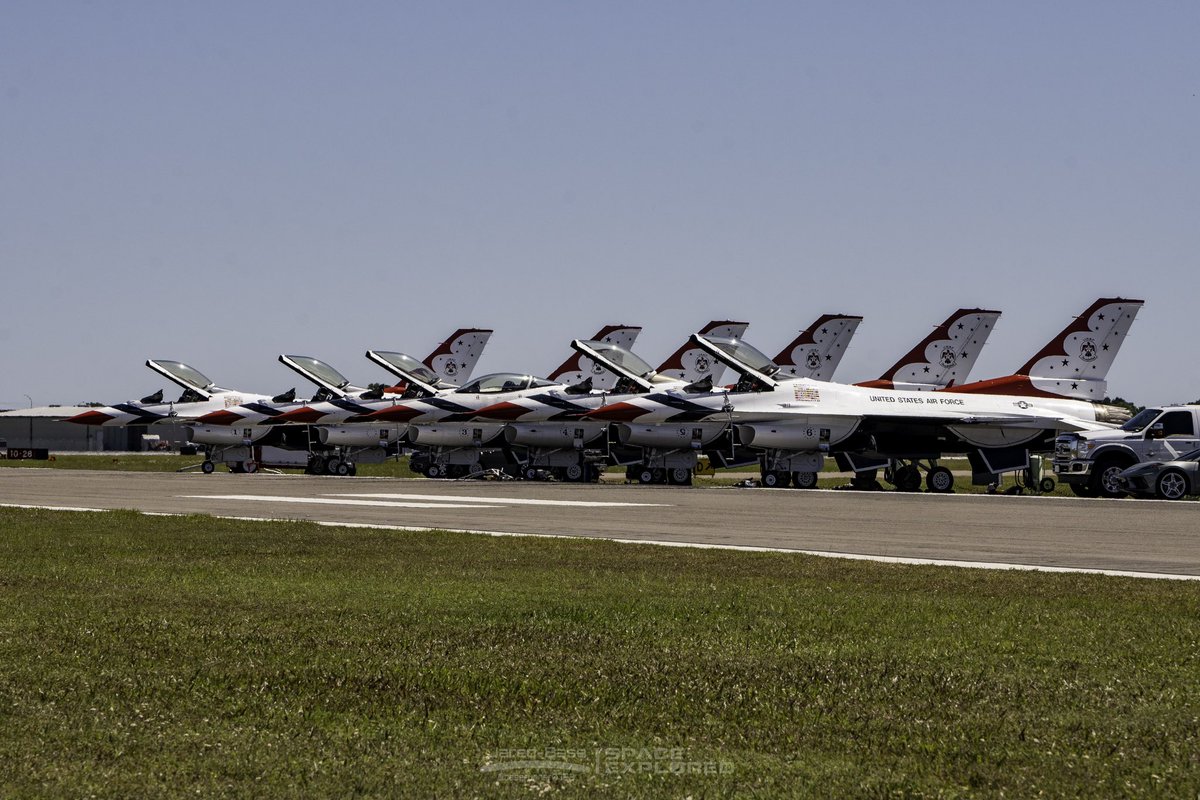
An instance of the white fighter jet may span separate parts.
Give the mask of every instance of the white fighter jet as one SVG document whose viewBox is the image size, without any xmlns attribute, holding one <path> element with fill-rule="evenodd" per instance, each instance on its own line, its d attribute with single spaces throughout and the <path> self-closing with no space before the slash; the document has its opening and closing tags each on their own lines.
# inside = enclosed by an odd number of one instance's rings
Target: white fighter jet
<svg viewBox="0 0 1200 800">
<path fill-rule="evenodd" d="M 183 393 L 177 400 L 164 402 L 161 390 L 136 402 L 129 402 L 90 410 L 71 417 L 64 421 L 85 425 L 112 426 L 145 425 L 161 422 L 187 422 L 211 412 L 237 406 L 246 402 L 259 402 L 285 399 L 289 393 L 273 397 L 219 387 L 195 368 L 178 361 L 163 359 L 149 359 L 145 365 L 183 388 Z"/>
<path fill-rule="evenodd" d="M 286 421 L 297 423 L 309 421 L 304 418 L 313 405 L 328 402 L 347 414 L 364 413 L 368 410 L 361 403 L 381 398 L 386 394 L 402 395 L 407 391 L 431 391 L 456 385 L 452 378 L 468 379 L 491 335 L 492 330 L 469 328 L 457 330 L 420 362 L 403 354 L 384 351 L 368 351 L 369 358 L 405 382 L 403 386 L 389 387 L 378 393 L 351 384 L 348 378 L 324 361 L 309 356 L 279 355 L 279 361 L 317 386 L 317 392 L 311 399 L 297 402 L 294 397 L 273 398 L 271 402 L 250 402 L 237 406 L 216 410 L 197 419 L 200 425 L 221 426 L 271 425 L 292 411 L 298 413 Z"/>
<path fill-rule="evenodd" d="M 1029 452 L 1049 450 L 1058 432 L 1110 427 L 1128 417 L 1127 410 L 1104 404 L 1105 376 L 1143 301 L 1110 298 L 1099 300 L 1055 338 L 1016 375 L 932 392 L 889 390 L 781 377 L 778 365 L 745 342 L 735 339 L 693 336 L 695 344 L 742 375 L 731 392 L 698 394 L 675 391 L 652 393 L 605 406 L 584 416 L 644 428 L 672 431 L 687 439 L 693 427 L 723 423 L 734 429 L 740 444 L 774 453 L 768 469 L 778 486 L 794 480 L 799 487 L 813 485 L 827 451 L 865 452 L 884 458 L 936 458 L 946 452 L 967 452 L 976 475 L 992 475 L 1028 464 Z M 927 482 L 932 490 L 947 491 L 954 479 L 944 467 L 932 467 Z M 921 474 L 912 466 L 897 482 L 899 489 L 917 489 Z"/>
</svg>

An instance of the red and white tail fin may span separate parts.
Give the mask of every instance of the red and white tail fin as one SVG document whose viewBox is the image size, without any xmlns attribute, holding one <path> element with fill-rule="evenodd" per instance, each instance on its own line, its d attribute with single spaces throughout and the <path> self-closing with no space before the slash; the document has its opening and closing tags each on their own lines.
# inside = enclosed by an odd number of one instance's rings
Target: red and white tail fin
<svg viewBox="0 0 1200 800">
<path fill-rule="evenodd" d="M 857 384 L 865 387 L 898 389 L 913 391 L 932 391 L 962 384 L 972 369 L 1002 312 L 975 308 L 958 310 L 876 380 Z"/>
<path fill-rule="evenodd" d="M 493 332 L 487 329 L 460 329 L 455 332 L 424 359 L 423 363 L 431 369 L 441 378 L 451 383 L 461 384 L 469 378 Z"/>
<path fill-rule="evenodd" d="M 1119 298 L 1100 298 L 1056 336 L 1013 375 L 960 386 L 949 391 L 1050 397 L 1063 397 L 1099 401 L 1107 395 L 1107 373 L 1144 301 Z"/>
<path fill-rule="evenodd" d="M 724 365 L 713 360 L 711 356 L 700 348 L 690 343 L 690 339 L 663 362 L 655 371 L 660 374 L 693 383 L 711 375 L 715 385 L 719 382 L 725 370 Z M 710 322 L 700 330 L 698 334 L 729 338 L 742 338 L 750 323 L 723 320 Z"/>
<path fill-rule="evenodd" d="M 859 316 L 832 314 L 824 314 L 808 328 L 803 331 L 773 359 L 781 369 L 779 376 L 784 377 L 809 378 L 814 380 L 829 381 L 836 370 L 863 317 Z"/>
<path fill-rule="evenodd" d="M 612 389 L 619 377 L 598 365 L 590 358 L 579 353 L 574 353 L 547 377 L 551 380 L 570 385 L 579 383 L 588 378 L 592 378 L 592 387 L 596 390 Z M 626 349 L 631 349 L 642 329 L 640 326 L 617 325 L 609 325 L 602 328 L 592 339 L 614 344 Z"/>
</svg>

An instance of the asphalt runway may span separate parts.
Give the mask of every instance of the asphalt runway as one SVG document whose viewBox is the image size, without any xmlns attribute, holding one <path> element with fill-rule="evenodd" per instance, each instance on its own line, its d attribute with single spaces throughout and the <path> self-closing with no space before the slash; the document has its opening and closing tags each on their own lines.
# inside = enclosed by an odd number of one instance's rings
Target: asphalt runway
<svg viewBox="0 0 1200 800">
<path fill-rule="evenodd" d="M 580 536 L 678 545 L 800 551 L 890 561 L 1026 568 L 1200 578 L 1200 503 L 1005 496 L 619 485 L 318 477 L 295 475 L 178 474 L 0 468 L 0 505 L 93 509 L 131 509 L 161 513 L 197 513 L 249 518 L 300 519 L 336 524 L 448 529 L 493 533 Z"/>
</svg>

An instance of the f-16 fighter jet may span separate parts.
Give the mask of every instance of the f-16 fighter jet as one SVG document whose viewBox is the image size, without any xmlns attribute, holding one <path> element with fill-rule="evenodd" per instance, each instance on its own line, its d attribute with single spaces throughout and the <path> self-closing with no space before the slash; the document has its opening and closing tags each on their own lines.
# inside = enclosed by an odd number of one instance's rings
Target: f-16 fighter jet
<svg viewBox="0 0 1200 800">
<path fill-rule="evenodd" d="M 1128 417 L 1127 410 L 1098 402 L 1106 390 L 1105 376 L 1143 301 L 1114 298 L 1098 300 L 1022 368 L 1025 373 L 934 392 L 898 391 L 781 377 L 778 365 L 742 340 L 694 336 L 695 343 L 742 375 L 734 390 L 723 393 L 657 392 L 602 407 L 584 417 L 615 421 L 627 426 L 687 429 L 707 423 L 728 423 L 742 444 L 768 452 L 767 468 L 781 486 L 792 480 L 800 486 L 811 486 L 827 452 L 848 451 L 889 459 L 936 459 L 944 453 L 968 453 L 978 482 L 989 482 L 996 474 L 1027 465 L 1030 452 L 1047 452 L 1058 432 L 1105 428 Z M 933 466 L 926 481 L 932 490 L 945 491 L 954 484 L 944 467 Z M 896 482 L 900 489 L 918 488 L 921 474 L 909 465 Z"/>
</svg>

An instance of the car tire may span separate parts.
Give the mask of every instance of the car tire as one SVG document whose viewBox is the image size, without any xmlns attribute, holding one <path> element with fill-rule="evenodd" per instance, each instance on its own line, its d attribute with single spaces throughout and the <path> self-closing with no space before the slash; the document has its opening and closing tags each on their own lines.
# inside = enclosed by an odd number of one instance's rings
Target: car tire
<svg viewBox="0 0 1200 800">
<path fill-rule="evenodd" d="M 1184 498 L 1189 492 L 1187 477 L 1183 472 L 1177 469 L 1172 468 L 1164 471 L 1158 476 L 1155 482 L 1156 496 L 1161 499 L 1168 500 L 1179 500 Z"/>
</svg>

